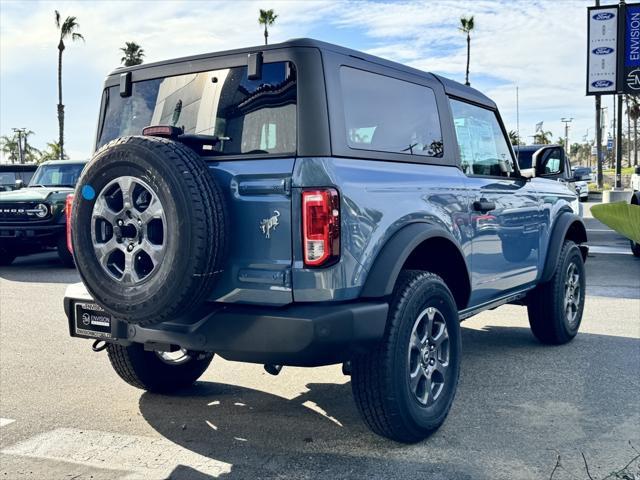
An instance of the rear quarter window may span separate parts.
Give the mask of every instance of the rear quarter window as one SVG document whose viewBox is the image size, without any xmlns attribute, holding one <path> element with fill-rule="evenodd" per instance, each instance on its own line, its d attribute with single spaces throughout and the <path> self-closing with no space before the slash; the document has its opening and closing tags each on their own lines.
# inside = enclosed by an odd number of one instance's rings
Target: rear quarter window
<svg viewBox="0 0 640 480">
<path fill-rule="evenodd" d="M 344 66 L 339 69 L 343 101 L 347 144 L 352 149 L 366 150 L 432 157 L 441 157 L 443 153 L 443 144 L 438 111 L 434 92 L 428 87 L 378 74 Z"/>
</svg>

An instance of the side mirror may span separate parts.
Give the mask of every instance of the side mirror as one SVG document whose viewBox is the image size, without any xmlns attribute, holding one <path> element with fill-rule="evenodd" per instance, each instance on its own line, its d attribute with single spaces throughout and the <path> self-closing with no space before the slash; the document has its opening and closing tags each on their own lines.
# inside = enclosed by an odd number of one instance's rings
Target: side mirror
<svg viewBox="0 0 640 480">
<path fill-rule="evenodd" d="M 17 179 L 16 181 L 15 179 L 14 189 L 17 190 L 21 189 L 24 187 L 24 183 L 23 180 L 19 179 Z"/>
</svg>

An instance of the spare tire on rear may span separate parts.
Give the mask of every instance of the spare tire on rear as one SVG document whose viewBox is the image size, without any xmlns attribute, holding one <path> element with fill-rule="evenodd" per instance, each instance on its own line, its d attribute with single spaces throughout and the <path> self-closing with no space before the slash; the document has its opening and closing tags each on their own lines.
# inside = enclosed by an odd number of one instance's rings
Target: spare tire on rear
<svg viewBox="0 0 640 480">
<path fill-rule="evenodd" d="M 75 261 L 86 287 L 98 303 L 117 318 L 139 325 L 150 325 L 185 315 L 203 303 L 211 292 L 222 268 L 228 229 L 223 196 L 219 187 L 202 159 L 191 149 L 175 141 L 154 137 L 130 136 L 112 141 L 98 151 L 85 169 L 77 185 L 72 215 L 72 231 Z"/>
</svg>

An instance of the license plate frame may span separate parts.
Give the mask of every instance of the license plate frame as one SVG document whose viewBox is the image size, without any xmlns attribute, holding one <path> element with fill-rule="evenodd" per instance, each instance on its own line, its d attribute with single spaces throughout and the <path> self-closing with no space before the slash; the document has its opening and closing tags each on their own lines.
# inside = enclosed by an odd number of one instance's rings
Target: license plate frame
<svg viewBox="0 0 640 480">
<path fill-rule="evenodd" d="M 76 337 L 103 339 L 113 339 L 113 332 L 114 320 L 111 314 L 107 312 L 97 304 L 90 302 L 76 302 L 73 306 L 73 332 Z"/>
</svg>

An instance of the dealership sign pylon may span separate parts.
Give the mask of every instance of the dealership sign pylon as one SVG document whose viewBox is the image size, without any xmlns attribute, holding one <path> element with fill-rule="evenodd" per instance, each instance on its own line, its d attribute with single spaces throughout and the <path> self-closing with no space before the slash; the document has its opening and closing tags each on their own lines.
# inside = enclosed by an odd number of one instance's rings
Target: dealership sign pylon
<svg viewBox="0 0 640 480">
<path fill-rule="evenodd" d="M 627 4 L 623 3 L 619 5 L 610 5 L 598 7 L 588 7 L 588 45 L 587 68 L 587 95 L 626 93 L 631 94 L 640 94 L 640 3 Z"/>
</svg>

